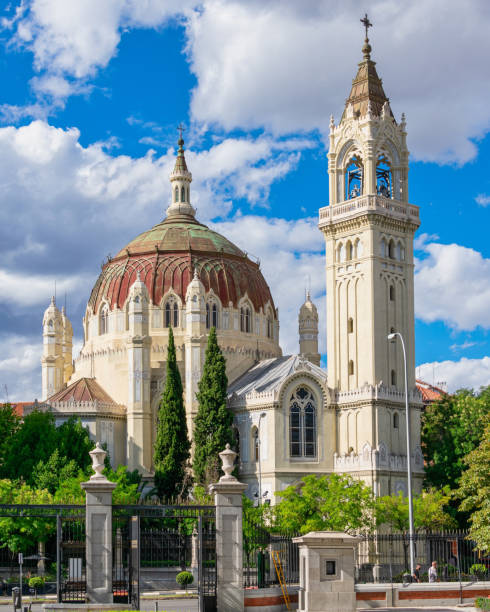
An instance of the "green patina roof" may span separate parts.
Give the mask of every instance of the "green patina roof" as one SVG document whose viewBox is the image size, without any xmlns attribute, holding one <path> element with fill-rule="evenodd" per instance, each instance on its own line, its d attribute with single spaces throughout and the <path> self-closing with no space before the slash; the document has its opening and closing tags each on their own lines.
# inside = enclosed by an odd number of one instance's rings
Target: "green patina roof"
<svg viewBox="0 0 490 612">
<path fill-rule="evenodd" d="M 133 239 L 117 256 L 125 255 L 128 249 L 131 254 L 141 253 L 151 251 L 157 247 L 159 251 L 190 251 L 224 253 L 241 257 L 245 256 L 244 252 L 220 234 L 194 220 L 171 220 L 167 219 Z"/>
</svg>

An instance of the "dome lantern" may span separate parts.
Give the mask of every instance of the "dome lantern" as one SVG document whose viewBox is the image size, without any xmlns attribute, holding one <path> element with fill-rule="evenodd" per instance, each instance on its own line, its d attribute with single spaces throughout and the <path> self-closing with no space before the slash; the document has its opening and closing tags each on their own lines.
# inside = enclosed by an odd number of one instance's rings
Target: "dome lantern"
<svg viewBox="0 0 490 612">
<path fill-rule="evenodd" d="M 195 217 L 195 211 L 190 202 L 190 184 L 192 181 L 192 176 L 187 167 L 184 152 L 184 140 L 182 134 L 184 129 L 182 125 L 179 126 L 180 137 L 178 141 L 179 146 L 174 168 L 170 176 L 171 188 L 171 203 L 167 210 L 167 218 L 177 217 Z"/>
</svg>

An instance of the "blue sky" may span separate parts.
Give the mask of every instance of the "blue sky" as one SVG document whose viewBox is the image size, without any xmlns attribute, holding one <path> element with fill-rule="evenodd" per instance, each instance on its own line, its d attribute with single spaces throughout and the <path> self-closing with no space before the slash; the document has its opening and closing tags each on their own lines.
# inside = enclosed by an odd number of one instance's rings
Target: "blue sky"
<svg viewBox="0 0 490 612">
<path fill-rule="evenodd" d="M 338 121 L 361 55 L 363 32 L 358 18 L 367 10 L 375 26 L 371 31 L 372 54 L 396 116 L 406 112 L 411 154 L 410 201 L 420 206 L 422 222 L 416 242 L 416 359 L 421 375 L 430 382 L 447 381 L 449 388 L 490 384 L 490 250 L 488 236 L 490 208 L 490 119 L 488 70 L 490 7 L 484 0 L 469 0 L 463 14 L 457 3 L 440 0 L 384 1 L 204 0 L 115 0 L 68 3 L 64 0 L 12 1 L 0 11 L 0 198 L 0 344 L 0 402 L 6 398 L 5 384 L 11 400 L 28 400 L 40 394 L 41 321 L 56 279 L 60 304 L 65 295 L 78 346 L 81 341 L 81 317 L 103 259 L 162 218 L 169 199 L 168 175 L 172 167 L 179 121 L 184 122 L 188 164 L 193 174 L 193 201 L 201 218 L 260 259 L 280 312 L 281 344 L 287 353 L 297 350 L 297 311 L 309 281 L 320 312 L 324 353 L 325 292 L 322 236 L 316 228 L 317 209 L 328 203 L 326 148 L 330 113 Z"/>
</svg>

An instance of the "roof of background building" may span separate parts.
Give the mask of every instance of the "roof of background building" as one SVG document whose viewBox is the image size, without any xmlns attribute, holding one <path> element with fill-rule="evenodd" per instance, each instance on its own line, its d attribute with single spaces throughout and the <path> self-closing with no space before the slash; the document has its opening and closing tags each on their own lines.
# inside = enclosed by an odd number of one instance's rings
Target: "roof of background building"
<svg viewBox="0 0 490 612">
<path fill-rule="evenodd" d="M 97 401 L 107 405 L 117 405 L 116 403 L 97 382 L 95 378 L 81 378 L 58 392 L 47 400 L 47 403 L 51 404 L 55 402 L 88 402 Z"/>
<path fill-rule="evenodd" d="M 437 401 L 448 393 L 444 390 L 425 382 L 418 379 L 416 381 L 416 385 L 422 395 L 422 399 L 425 404 L 429 404 Z"/>
<path fill-rule="evenodd" d="M 269 393 L 278 390 L 284 380 L 292 374 L 300 370 L 306 370 L 310 372 L 319 379 L 326 381 L 327 376 L 326 371 L 308 361 L 303 357 L 299 355 L 290 355 L 261 361 L 251 368 L 228 387 L 228 397 L 234 396 L 243 397 L 252 392 L 257 393 Z"/>
</svg>

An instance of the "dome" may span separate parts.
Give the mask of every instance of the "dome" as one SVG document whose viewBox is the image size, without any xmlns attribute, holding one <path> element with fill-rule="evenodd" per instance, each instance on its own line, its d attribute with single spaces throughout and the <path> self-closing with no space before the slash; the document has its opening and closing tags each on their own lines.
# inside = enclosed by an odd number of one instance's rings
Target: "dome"
<svg viewBox="0 0 490 612">
<path fill-rule="evenodd" d="M 308 291 L 307 295 L 306 300 L 300 308 L 299 315 L 300 319 L 313 317 L 314 320 L 318 320 L 318 314 L 317 309 L 315 305 L 311 300 L 310 294 Z"/>
<path fill-rule="evenodd" d="M 163 221 L 135 238 L 113 258 L 106 262 L 92 291 L 88 306 L 92 312 L 96 312 L 102 301 L 106 301 L 111 309 L 124 307 L 130 287 L 137 279 L 138 274 L 147 287 L 152 304 L 159 304 L 166 293 L 171 289 L 185 302 L 186 290 L 196 271 L 207 292 L 212 289 L 226 307 L 231 302 L 235 308 L 242 297 L 248 296 L 256 312 L 270 304 L 275 318 L 275 310 L 270 290 L 260 270 L 259 264 L 251 260 L 246 254 L 223 236 L 204 225 L 188 214 L 175 214 L 169 216 Z"/>
</svg>

